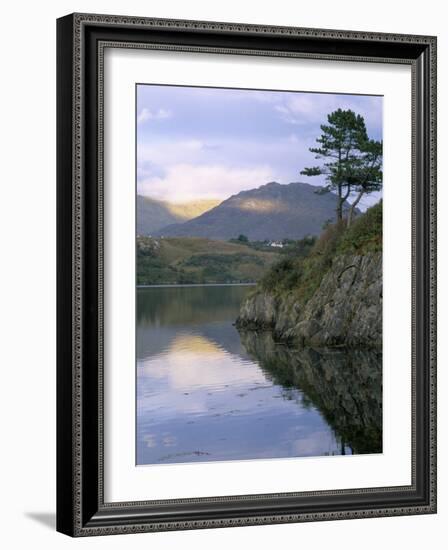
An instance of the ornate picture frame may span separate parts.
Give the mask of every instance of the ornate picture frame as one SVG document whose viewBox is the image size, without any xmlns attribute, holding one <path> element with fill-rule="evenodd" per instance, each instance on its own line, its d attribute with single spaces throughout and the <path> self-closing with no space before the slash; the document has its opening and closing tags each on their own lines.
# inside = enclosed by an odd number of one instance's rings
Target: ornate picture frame
<svg viewBox="0 0 448 550">
<path fill-rule="evenodd" d="M 342 519 L 436 513 L 436 37 L 193 21 L 85 14 L 72 14 L 57 20 L 57 229 L 58 233 L 57 382 L 57 530 L 71 536 L 82 536 Z M 412 355 L 409 359 L 412 376 L 412 407 L 411 485 L 372 487 L 165 499 L 152 499 L 150 493 L 144 501 L 106 502 L 104 496 L 104 367 L 104 215 L 104 52 L 107 47 L 240 55 L 366 63 L 410 65 L 412 76 L 412 110 L 409 114 L 412 126 L 412 236 Z"/>
</svg>

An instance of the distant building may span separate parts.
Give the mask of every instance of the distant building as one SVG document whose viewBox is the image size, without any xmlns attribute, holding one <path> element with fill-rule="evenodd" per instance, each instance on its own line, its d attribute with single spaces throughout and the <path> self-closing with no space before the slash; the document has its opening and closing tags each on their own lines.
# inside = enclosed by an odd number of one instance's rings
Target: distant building
<svg viewBox="0 0 448 550">
<path fill-rule="evenodd" d="M 284 246 L 283 242 L 273 241 L 269 243 L 269 246 L 279 248 L 283 248 Z"/>
</svg>

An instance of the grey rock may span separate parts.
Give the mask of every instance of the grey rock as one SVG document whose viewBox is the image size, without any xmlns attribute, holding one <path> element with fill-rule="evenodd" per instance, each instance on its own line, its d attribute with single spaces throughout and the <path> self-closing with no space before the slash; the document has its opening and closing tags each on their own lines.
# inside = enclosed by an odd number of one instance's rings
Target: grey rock
<svg viewBox="0 0 448 550">
<path fill-rule="evenodd" d="M 382 253 L 374 253 L 361 256 L 351 255 L 343 255 L 336 257 L 330 269 L 323 278 L 318 289 L 305 305 L 300 304 L 292 292 L 278 295 L 257 291 L 242 304 L 237 324 L 240 329 L 271 328 L 277 339 L 291 341 L 301 346 L 313 346 L 382 347 Z"/>
</svg>

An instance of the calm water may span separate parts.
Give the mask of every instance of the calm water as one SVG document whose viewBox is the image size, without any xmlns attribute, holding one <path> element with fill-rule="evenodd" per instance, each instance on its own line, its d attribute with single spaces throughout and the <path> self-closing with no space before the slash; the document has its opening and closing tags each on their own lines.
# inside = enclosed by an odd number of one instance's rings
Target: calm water
<svg viewBox="0 0 448 550">
<path fill-rule="evenodd" d="M 232 324 L 238 315 L 240 303 L 251 287 L 240 286 L 152 287 L 137 290 L 137 464 L 156 464 L 203 461 L 312 456 L 382 452 L 381 354 L 361 351 L 296 350 L 274 342 L 270 333 L 238 332 Z"/>
</svg>

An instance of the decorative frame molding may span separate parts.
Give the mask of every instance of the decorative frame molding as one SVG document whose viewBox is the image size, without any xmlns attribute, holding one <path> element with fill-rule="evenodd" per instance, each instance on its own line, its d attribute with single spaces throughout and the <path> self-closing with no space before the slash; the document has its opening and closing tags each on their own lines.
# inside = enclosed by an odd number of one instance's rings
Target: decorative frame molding
<svg viewBox="0 0 448 550">
<path fill-rule="evenodd" d="M 72 536 L 83 536 L 181 529 L 188 529 L 432 513 L 436 512 L 436 37 L 361 32 L 85 14 L 73 14 L 58 20 L 58 164 L 57 168 L 58 192 L 58 450 L 57 530 Z M 411 486 L 348 490 L 135 502 L 105 503 L 103 489 L 102 405 L 103 401 L 103 92 L 103 63 L 104 47 L 143 48 L 182 51 L 407 64 L 412 66 L 412 118 L 413 132 L 412 155 L 412 283 L 413 341 L 412 364 L 412 482 Z M 96 419 L 86 424 L 85 416 Z"/>
</svg>

